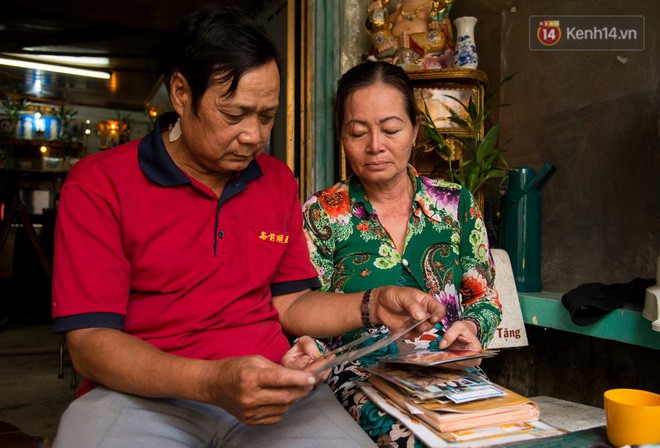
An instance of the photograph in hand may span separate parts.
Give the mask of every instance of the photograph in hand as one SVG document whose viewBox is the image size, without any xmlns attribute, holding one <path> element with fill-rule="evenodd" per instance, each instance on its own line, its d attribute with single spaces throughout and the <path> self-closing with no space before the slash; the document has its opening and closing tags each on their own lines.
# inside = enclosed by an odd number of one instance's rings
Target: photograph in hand
<svg viewBox="0 0 660 448">
<path fill-rule="evenodd" d="M 356 349 L 352 349 L 380 332 L 373 335 L 366 335 L 358 340 L 347 344 L 336 349 L 322 357 L 328 360 L 315 369 L 312 373 L 317 375 L 326 370 L 334 367 L 348 361 L 354 361 L 386 346 L 412 331 L 418 326 L 432 317 L 440 311 L 436 311 L 425 318 L 418 321 L 412 318 L 408 319 L 399 330 L 392 333 L 380 340 L 368 346 Z"/>
<path fill-rule="evenodd" d="M 379 361 L 385 363 L 408 364 L 422 366 L 436 366 L 472 359 L 487 358 L 492 357 L 498 354 L 498 350 L 420 350 L 381 358 Z"/>
</svg>

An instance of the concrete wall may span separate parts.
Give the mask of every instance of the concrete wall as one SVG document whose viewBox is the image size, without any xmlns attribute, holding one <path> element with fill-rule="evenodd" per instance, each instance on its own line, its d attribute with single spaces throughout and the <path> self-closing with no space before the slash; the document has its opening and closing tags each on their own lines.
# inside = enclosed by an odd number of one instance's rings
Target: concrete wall
<svg viewBox="0 0 660 448">
<path fill-rule="evenodd" d="M 660 136 L 659 124 L 660 85 L 658 33 L 660 22 L 660 8 L 651 0 L 589 2 L 585 0 L 561 0 L 550 2 L 540 0 L 491 2 L 485 1 L 456 2 L 452 15 L 475 15 L 479 20 L 476 30 L 481 69 L 487 72 L 492 87 L 505 75 L 518 71 L 516 78 L 502 87 L 500 101 L 512 105 L 500 111 L 501 141 L 511 139 L 506 157 L 511 166 L 531 166 L 538 170 L 544 163 L 552 163 L 557 169 L 542 190 L 542 277 L 544 290 L 562 292 L 587 282 L 615 283 L 627 282 L 636 277 L 651 278 L 655 276 L 656 261 L 660 248 Z M 642 15 L 645 21 L 645 47 L 643 51 L 529 51 L 529 15 Z"/>
<path fill-rule="evenodd" d="M 475 28 L 480 70 L 486 72 L 491 89 L 506 75 L 518 72 L 514 79 L 503 86 L 496 100 L 511 106 L 499 109 L 502 142 L 509 140 L 506 156 L 510 166 L 531 166 L 537 170 L 548 162 L 558 168 L 542 189 L 542 281 L 544 291 L 563 292 L 587 282 L 614 283 L 627 282 L 636 277 L 654 278 L 657 258 L 660 253 L 660 83 L 658 33 L 660 26 L 660 9 L 653 0 L 618 1 L 559 0 L 551 2 L 540 0 L 457 0 L 449 17 L 474 16 L 479 20 Z M 645 47 L 643 51 L 530 51 L 529 46 L 529 16 L 542 15 L 642 15 L 645 21 Z M 369 47 L 368 35 L 363 26 L 367 0 L 343 0 L 345 10 L 354 12 L 342 26 L 342 70 L 351 67 Z"/>
<path fill-rule="evenodd" d="M 544 290 L 563 293 L 581 284 L 593 282 L 610 283 L 627 282 L 636 277 L 650 278 L 655 276 L 656 260 L 660 250 L 660 153 L 659 108 L 660 100 L 658 31 L 660 8 L 651 0 L 616 1 L 557 0 L 495 1 L 456 1 L 452 16 L 470 15 L 477 16 L 476 37 L 481 69 L 487 73 L 492 87 L 509 73 L 518 72 L 517 76 L 502 88 L 499 102 L 511 105 L 500 110 L 501 140 L 510 140 L 506 156 L 510 166 L 531 166 L 537 169 L 551 162 L 557 169 L 542 190 L 542 281 Z M 528 325 L 529 348 L 503 350 L 498 357 L 484 361 L 483 367 L 492 379 L 528 396 L 546 395 L 602 407 L 602 393 L 609 388 L 625 387 L 659 391 L 658 373 L 660 358 L 656 350 Z M 642 15 L 645 19 L 645 49 L 641 51 L 529 51 L 529 15 Z"/>
<path fill-rule="evenodd" d="M 531 166 L 538 170 L 547 162 L 558 168 L 542 189 L 542 278 L 544 290 L 563 293 L 583 283 L 595 282 L 606 283 L 627 282 L 636 277 L 650 278 L 655 276 L 656 260 L 660 250 L 660 126 L 659 118 L 660 88 L 658 35 L 660 10 L 653 0 L 617 1 L 558 0 L 550 2 L 542 0 L 456 0 L 450 17 L 475 16 L 478 20 L 475 30 L 481 70 L 487 74 L 491 88 L 498 85 L 500 79 L 514 72 L 519 74 L 501 89 L 498 101 L 511 106 L 500 109 L 501 141 L 510 140 L 506 156 L 510 166 Z M 491 379 L 527 396 L 546 395 L 602 407 L 602 393 L 609 388 L 630 387 L 660 392 L 658 377 L 660 358 L 656 350 L 528 325 L 529 347 L 502 350 L 499 356 L 484 361 L 482 366 Z M 620 51 L 542 52 L 529 50 L 529 16 L 542 14 L 563 15 L 642 15 L 645 19 L 645 49 L 641 51 Z M 356 37 L 356 29 L 363 30 L 363 15 L 347 21 L 355 29 L 343 31 L 343 67 L 352 66 L 368 46 L 368 36 Z M 347 10 L 359 3 L 366 12 L 367 0 L 344 0 Z"/>
</svg>

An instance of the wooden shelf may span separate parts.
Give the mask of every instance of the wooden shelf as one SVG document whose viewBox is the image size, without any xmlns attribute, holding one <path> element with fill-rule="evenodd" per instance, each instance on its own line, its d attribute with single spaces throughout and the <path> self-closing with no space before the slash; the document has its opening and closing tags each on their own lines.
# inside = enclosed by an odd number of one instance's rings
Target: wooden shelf
<svg viewBox="0 0 660 448">
<path fill-rule="evenodd" d="M 6 170 L 37 171 L 58 171 L 65 172 L 69 170 L 64 166 L 64 160 L 66 155 L 79 157 L 83 149 L 82 143 L 76 142 L 71 143 L 54 140 L 40 140 L 36 139 L 28 140 L 12 139 L 12 140 L 0 140 L 0 150 L 3 154 L 0 164 L 0 168 Z M 47 152 L 43 155 L 40 150 L 41 146 L 46 146 Z"/>
<path fill-rule="evenodd" d="M 412 71 L 406 72 L 412 81 L 433 81 L 475 84 L 480 83 L 486 86 L 488 79 L 486 73 L 476 69 L 455 68 L 451 69 L 432 69 Z"/>
</svg>

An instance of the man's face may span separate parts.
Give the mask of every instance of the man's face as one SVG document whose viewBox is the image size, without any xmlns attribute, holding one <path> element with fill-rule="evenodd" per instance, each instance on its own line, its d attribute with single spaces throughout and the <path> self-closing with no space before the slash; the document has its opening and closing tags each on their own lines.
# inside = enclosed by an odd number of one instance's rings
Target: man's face
<svg viewBox="0 0 660 448">
<path fill-rule="evenodd" d="M 209 173 L 225 173 L 243 170 L 265 147 L 270 135 L 279 101 L 279 92 L 280 80 L 277 66 L 274 61 L 246 72 L 239 82 L 234 95 L 230 98 L 224 96 L 228 84 L 212 84 L 201 98 L 197 115 L 193 114 L 191 102 L 187 100 L 180 114 L 185 162 L 198 171 Z"/>
</svg>

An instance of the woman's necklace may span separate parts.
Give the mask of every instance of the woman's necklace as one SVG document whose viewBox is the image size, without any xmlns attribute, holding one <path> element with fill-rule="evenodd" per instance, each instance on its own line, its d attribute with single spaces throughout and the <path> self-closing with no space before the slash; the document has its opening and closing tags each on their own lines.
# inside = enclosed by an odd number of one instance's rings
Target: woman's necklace
<svg viewBox="0 0 660 448">
<path fill-rule="evenodd" d="M 405 19 L 409 21 L 413 21 L 422 10 L 423 10 L 425 6 L 426 5 L 422 4 L 412 13 L 406 13 L 405 10 L 401 9 L 401 16 Z"/>
</svg>

